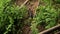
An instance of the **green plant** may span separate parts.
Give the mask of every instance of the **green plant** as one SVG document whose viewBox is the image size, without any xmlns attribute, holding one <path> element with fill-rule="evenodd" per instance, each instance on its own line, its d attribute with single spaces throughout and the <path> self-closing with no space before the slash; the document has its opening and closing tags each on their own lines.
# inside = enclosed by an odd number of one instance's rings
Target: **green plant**
<svg viewBox="0 0 60 34">
<path fill-rule="evenodd" d="M 12 31 L 13 30 L 13 26 L 15 23 L 15 19 L 19 20 L 20 19 L 21 19 L 25 16 L 27 12 L 25 11 L 27 11 L 26 7 L 22 7 L 20 10 L 19 6 L 16 6 L 13 2 L 13 0 L 0 0 L 0 29 L 1 31 L 0 32 L 3 32 L 0 34 L 4 34 L 2 33 L 6 34 Z M 16 25 L 18 23 L 17 21 Z M 19 25 L 21 25 L 20 23 Z"/>
<path fill-rule="evenodd" d="M 38 30 L 37 26 L 42 25 L 43 25 L 42 28 L 44 25 L 44 29 L 47 29 L 52 27 L 58 24 L 56 20 L 58 19 L 56 18 L 59 18 L 58 12 L 60 15 L 60 8 L 57 9 L 59 10 L 55 9 L 52 5 L 52 1 L 51 3 L 52 0 L 42 0 L 46 5 L 45 6 L 41 5 L 39 5 L 36 11 L 36 17 L 35 17 L 32 19 L 25 19 L 25 17 L 29 18 L 28 15 L 27 11 L 28 13 L 28 11 L 26 7 L 27 6 L 23 6 L 20 10 L 20 6 L 15 5 L 15 1 L 13 0 L 0 0 L 0 30 L 1 34 L 10 34 L 8 33 L 13 34 L 18 34 L 16 33 L 20 32 L 20 34 L 24 33 L 22 31 L 22 29 L 26 24 L 32 26 L 30 27 L 31 29 L 32 34 L 38 34 L 39 30 Z M 20 30 L 20 31 L 19 32 L 19 30 Z"/>
</svg>

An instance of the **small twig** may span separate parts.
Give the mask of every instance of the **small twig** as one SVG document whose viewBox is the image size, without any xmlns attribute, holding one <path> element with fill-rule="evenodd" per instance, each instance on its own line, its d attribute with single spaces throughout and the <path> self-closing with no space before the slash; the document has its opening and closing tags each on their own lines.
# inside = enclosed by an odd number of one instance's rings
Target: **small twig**
<svg viewBox="0 0 60 34">
<path fill-rule="evenodd" d="M 30 0 L 26 0 L 20 7 L 21 8 Z"/>
<path fill-rule="evenodd" d="M 51 32 L 60 28 L 60 24 L 58 25 L 53 27 L 44 31 L 43 31 L 38 34 L 43 34 Z"/>
</svg>

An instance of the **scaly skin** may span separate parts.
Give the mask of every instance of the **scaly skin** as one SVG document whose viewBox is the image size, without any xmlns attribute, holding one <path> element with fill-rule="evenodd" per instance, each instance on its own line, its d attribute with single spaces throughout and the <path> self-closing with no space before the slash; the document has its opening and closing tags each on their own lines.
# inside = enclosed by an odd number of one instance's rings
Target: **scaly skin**
<svg viewBox="0 0 60 34">
<path fill-rule="evenodd" d="M 28 3 L 27 7 L 29 11 L 27 12 L 29 12 L 29 16 L 32 18 L 36 16 L 36 8 L 38 8 L 39 2 L 39 0 L 31 0 L 29 3 L 28 1 L 29 5 Z"/>
</svg>

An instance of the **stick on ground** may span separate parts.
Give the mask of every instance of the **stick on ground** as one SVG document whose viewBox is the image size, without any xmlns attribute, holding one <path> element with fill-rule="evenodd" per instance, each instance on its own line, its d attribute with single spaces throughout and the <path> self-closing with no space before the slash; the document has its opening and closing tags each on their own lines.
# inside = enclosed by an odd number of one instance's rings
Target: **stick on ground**
<svg viewBox="0 0 60 34">
<path fill-rule="evenodd" d="M 53 31 L 58 30 L 60 28 L 60 24 L 58 25 L 57 25 L 51 28 L 41 32 L 38 34 L 44 34 L 49 33 Z"/>
</svg>

